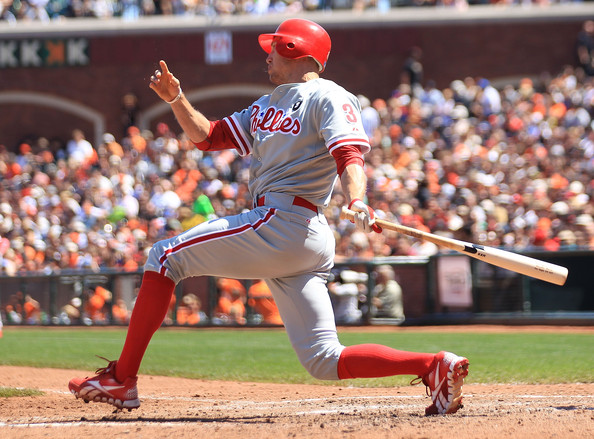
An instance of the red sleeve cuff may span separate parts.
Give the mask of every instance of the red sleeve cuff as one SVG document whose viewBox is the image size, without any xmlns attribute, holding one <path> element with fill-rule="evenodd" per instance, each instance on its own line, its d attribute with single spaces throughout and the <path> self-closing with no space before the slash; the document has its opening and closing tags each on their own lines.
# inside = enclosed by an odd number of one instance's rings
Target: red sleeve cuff
<svg viewBox="0 0 594 439">
<path fill-rule="evenodd" d="M 209 150 L 212 144 L 211 137 L 212 134 L 218 121 L 216 122 L 210 121 L 210 127 L 209 132 L 206 138 L 202 141 L 197 143 L 195 141 L 194 145 L 199 149 L 203 151 L 205 151 Z"/>
<path fill-rule="evenodd" d="M 337 165 L 337 172 L 340 177 L 347 166 L 351 164 L 357 164 L 363 167 L 364 165 L 364 161 L 362 151 L 359 146 L 351 145 L 347 145 L 334 149 L 331 153 L 335 160 Z"/>
</svg>

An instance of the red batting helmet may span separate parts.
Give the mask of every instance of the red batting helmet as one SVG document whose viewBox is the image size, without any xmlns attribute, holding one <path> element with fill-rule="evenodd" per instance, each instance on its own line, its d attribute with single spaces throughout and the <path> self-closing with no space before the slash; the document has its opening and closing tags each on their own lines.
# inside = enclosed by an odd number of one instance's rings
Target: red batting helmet
<svg viewBox="0 0 594 439">
<path fill-rule="evenodd" d="M 287 19 L 280 24 L 275 33 L 269 34 L 261 34 L 258 39 L 260 45 L 266 53 L 270 53 L 273 40 L 276 44 L 276 50 L 278 54 L 285 58 L 296 59 L 308 56 L 312 57 L 318 64 L 320 72 L 324 71 L 331 47 L 331 41 L 327 32 L 319 25 L 309 20 L 296 18 L 294 19 Z"/>
</svg>

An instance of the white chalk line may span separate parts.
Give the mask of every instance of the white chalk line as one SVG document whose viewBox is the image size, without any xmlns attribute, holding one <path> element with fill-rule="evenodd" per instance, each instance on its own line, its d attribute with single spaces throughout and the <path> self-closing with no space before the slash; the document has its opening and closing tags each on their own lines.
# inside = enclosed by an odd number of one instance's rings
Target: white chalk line
<svg viewBox="0 0 594 439">
<path fill-rule="evenodd" d="M 378 410 L 415 409 L 424 408 L 427 401 L 422 404 L 413 403 L 401 404 L 401 400 L 429 399 L 424 395 L 335 396 L 320 398 L 310 398 L 270 401 L 234 401 L 228 404 L 221 404 L 221 399 L 206 399 L 198 397 L 178 397 L 147 395 L 141 395 L 141 400 L 172 401 L 181 401 L 206 404 L 216 404 L 215 409 L 224 411 L 248 408 L 251 410 L 268 411 L 280 405 L 286 406 L 319 403 L 331 404 L 347 400 L 391 400 L 395 403 L 381 404 L 362 404 L 350 405 L 337 408 L 302 410 L 294 413 L 295 416 L 328 414 L 347 414 Z M 33 427 L 56 428 L 87 426 L 91 424 L 95 427 L 110 427 L 126 425 L 145 425 L 174 426 L 187 425 L 189 421 L 166 421 L 123 419 L 119 421 L 109 421 L 102 419 L 91 420 L 58 422 L 45 418 L 39 418 L 35 421 L 21 422 L 0 422 L 0 428 L 29 428 Z M 574 406 L 578 399 L 593 400 L 594 395 L 514 395 L 517 399 L 526 401 L 504 402 L 498 400 L 497 407 L 509 407 L 521 405 L 530 406 L 528 401 L 541 400 L 566 400 Z M 472 406 L 479 408 L 493 408 L 493 398 L 507 398 L 511 395 L 502 395 L 490 394 L 486 395 L 464 394 L 465 400 L 473 399 Z M 43 392 L 70 395 L 70 392 L 44 388 Z M 487 402 L 480 402 L 480 398 L 489 398 Z M 548 407 L 552 411 L 559 410 L 554 407 Z M 208 422 L 217 422 L 213 420 Z"/>
<path fill-rule="evenodd" d="M 383 399 L 407 399 L 428 398 L 422 394 L 420 395 L 374 395 L 332 396 L 316 398 L 291 399 L 272 401 L 262 401 L 257 404 L 266 404 L 274 406 L 280 404 L 327 402 L 337 400 L 364 399 L 362 400 Z M 223 406 L 219 405 L 224 398 L 218 399 L 211 399 L 199 397 L 166 396 L 162 395 L 140 395 L 140 399 L 151 400 L 176 401 L 201 402 L 208 403 L 217 403 L 219 408 Z M 594 395 L 589 394 L 583 395 L 549 395 L 525 394 L 523 395 L 513 395 L 517 398 L 532 399 L 566 399 L 579 398 L 594 399 Z M 476 394 L 464 393 L 464 398 L 506 398 L 511 395 L 499 394 Z M 52 389 L 40 389 L 41 392 L 67 395 L 71 395 L 70 392 Z M 234 401 L 234 404 L 243 405 L 247 405 L 257 403 L 254 401 L 249 401 Z"/>
<path fill-rule="evenodd" d="M 199 397 L 182 397 L 158 395 L 144 395 L 140 394 L 140 400 L 171 401 L 181 401 L 210 404 L 216 404 L 216 408 L 225 409 L 250 406 L 257 403 L 257 408 L 268 409 L 280 405 L 285 405 L 311 403 L 327 402 L 357 399 L 367 400 L 378 399 L 415 399 L 428 398 L 424 395 L 389 395 L 369 396 L 365 395 L 359 396 L 333 396 L 318 398 L 291 399 L 271 401 L 255 401 L 247 400 L 243 401 L 239 400 L 231 403 L 223 404 L 224 398 L 218 399 L 211 399 Z M 70 392 L 48 389 L 47 390 L 41 389 L 42 392 L 67 395 L 71 395 Z"/>
</svg>

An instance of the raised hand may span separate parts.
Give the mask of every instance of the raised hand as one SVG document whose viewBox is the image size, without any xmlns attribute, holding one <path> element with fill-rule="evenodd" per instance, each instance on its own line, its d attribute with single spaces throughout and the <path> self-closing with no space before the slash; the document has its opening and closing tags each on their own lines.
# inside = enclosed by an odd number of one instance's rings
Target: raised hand
<svg viewBox="0 0 594 439">
<path fill-rule="evenodd" d="M 180 82 L 169 70 L 165 60 L 160 60 L 159 62 L 161 70 L 155 70 L 154 74 L 151 77 L 149 87 L 163 100 L 168 103 L 175 103 L 181 96 L 182 92 Z"/>
</svg>

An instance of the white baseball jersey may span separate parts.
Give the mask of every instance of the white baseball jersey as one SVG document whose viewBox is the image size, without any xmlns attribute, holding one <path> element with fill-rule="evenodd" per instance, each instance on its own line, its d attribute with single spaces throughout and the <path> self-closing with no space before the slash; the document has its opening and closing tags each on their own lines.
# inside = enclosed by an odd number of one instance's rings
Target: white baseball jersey
<svg viewBox="0 0 594 439">
<path fill-rule="evenodd" d="M 186 277 L 207 275 L 241 279 L 263 278 L 270 288 L 291 342 L 302 364 L 315 377 L 322 379 L 338 379 L 337 366 L 343 347 L 338 340 L 332 306 L 326 286 L 326 280 L 333 265 L 335 245 L 333 234 L 319 206 L 328 204 L 337 175 L 337 165 L 330 152 L 342 146 L 359 145 L 364 153 L 371 149 L 361 123 L 359 102 L 354 96 L 331 81 L 317 79 L 302 83 L 280 85 L 270 94 L 259 99 L 248 108 L 222 120 L 232 137 L 221 140 L 225 145 L 212 144 L 212 149 L 235 146 L 242 156 L 252 154 L 249 188 L 253 198 L 263 201 L 249 211 L 203 223 L 172 238 L 155 243 L 148 256 L 144 269 L 162 273 L 177 283 Z M 295 202 L 297 198 L 305 199 L 310 203 Z"/>
<path fill-rule="evenodd" d="M 256 197 L 269 191 L 300 196 L 319 206 L 328 204 L 337 174 L 335 161 L 329 153 L 344 145 L 358 145 L 365 154 L 371 149 L 360 118 L 360 105 L 357 98 L 332 81 L 319 78 L 304 83 L 280 85 L 269 95 L 263 96 L 248 108 L 224 119 L 235 137 L 241 155 L 252 154 L 249 190 Z"/>
</svg>

